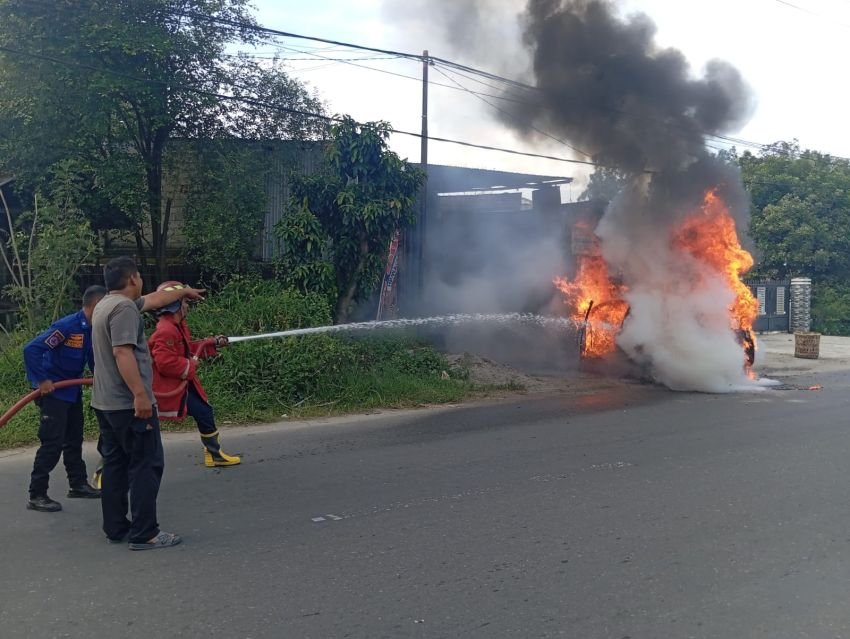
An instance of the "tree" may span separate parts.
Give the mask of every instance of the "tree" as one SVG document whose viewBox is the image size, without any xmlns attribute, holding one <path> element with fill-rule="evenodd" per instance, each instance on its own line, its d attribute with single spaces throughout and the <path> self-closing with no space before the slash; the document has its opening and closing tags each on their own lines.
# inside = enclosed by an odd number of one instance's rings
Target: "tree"
<svg viewBox="0 0 850 639">
<path fill-rule="evenodd" d="M 332 141 L 327 150 L 323 169 L 317 174 L 299 177 L 294 180 L 292 197 L 286 215 L 275 231 L 282 242 L 283 255 L 278 264 L 281 278 L 287 283 L 306 290 L 319 288 L 333 298 L 336 323 L 346 323 L 354 303 L 368 297 L 380 280 L 390 240 L 394 232 L 413 224 L 415 199 L 424 179 L 424 173 L 412 167 L 387 148 L 387 141 L 392 129 L 386 122 L 359 124 L 346 116 L 342 122 L 332 127 Z"/>
<path fill-rule="evenodd" d="M 247 105 L 245 99 L 272 100 L 273 105 L 321 112 L 321 104 L 298 83 L 286 77 L 279 65 L 267 67 L 246 58 L 233 59 L 224 52 L 228 44 L 238 40 L 252 45 L 259 39 L 246 0 L 0 0 L 0 67 L 4 89 L 0 97 L 0 170 L 14 173 L 22 183 L 44 185 L 57 161 L 73 159 L 80 175 L 99 190 L 106 216 L 133 230 L 143 262 L 148 249 L 158 264 L 161 278 L 166 276 L 166 253 L 171 222 L 171 202 L 163 200 L 162 179 L 167 146 L 174 137 L 209 138 L 237 135 L 248 137 L 270 134 L 315 137 L 320 127 L 313 122 L 305 126 L 305 117 L 278 109 Z"/>
<path fill-rule="evenodd" d="M 325 115 L 325 107 L 317 95 L 308 91 L 306 86 L 286 73 L 281 61 L 276 59 L 262 63 L 243 55 L 228 61 L 227 73 L 232 80 L 223 90 L 235 101 L 218 104 L 219 110 L 205 115 L 204 120 L 213 126 L 220 125 L 220 130 L 211 132 L 209 137 L 230 137 L 255 140 L 314 140 L 327 138 L 329 131 L 326 118 L 305 115 L 311 113 Z"/>
<path fill-rule="evenodd" d="M 44 201 L 35 196 L 33 212 L 13 219 L 2 190 L 0 190 L 0 200 L 5 216 L 5 230 L 0 230 L 0 257 L 11 282 L 3 291 L 18 304 L 22 317 L 22 325 L 32 333 L 70 310 L 76 288 L 75 279 L 81 267 L 96 254 L 96 239 L 88 223 L 76 205 L 81 196 L 80 185 L 71 172 L 60 169 L 50 200 Z"/>
<path fill-rule="evenodd" d="M 800 149 L 796 143 L 780 142 L 769 147 L 758 156 L 746 151 L 739 159 L 744 181 L 752 197 L 751 233 L 761 255 L 757 273 L 761 275 L 784 278 L 790 275 L 810 276 L 816 280 L 850 280 L 850 162 L 813 151 Z"/>
<path fill-rule="evenodd" d="M 185 165 L 190 167 L 189 189 L 184 206 L 184 230 L 187 240 L 186 256 L 194 264 L 200 267 L 203 277 L 218 282 L 245 271 L 246 262 L 252 257 L 263 225 L 263 212 L 265 203 L 264 182 L 265 175 L 264 154 L 257 151 L 256 146 L 241 144 L 232 141 L 214 140 L 185 145 L 178 153 Z"/>
<path fill-rule="evenodd" d="M 814 329 L 832 334 L 847 334 L 850 329 L 850 235 L 850 162 L 811 150 L 802 150 L 796 142 L 779 142 L 768 147 L 758 155 L 746 151 L 739 158 L 744 180 L 752 198 L 751 234 L 761 255 L 755 274 L 766 277 L 809 276 L 814 282 L 812 316 Z"/>
<path fill-rule="evenodd" d="M 587 186 L 579 197 L 579 200 L 599 200 L 609 202 L 617 195 L 628 182 L 629 178 L 628 174 L 614 168 L 601 167 L 597 167 L 594 172 L 589 178 Z"/>
</svg>

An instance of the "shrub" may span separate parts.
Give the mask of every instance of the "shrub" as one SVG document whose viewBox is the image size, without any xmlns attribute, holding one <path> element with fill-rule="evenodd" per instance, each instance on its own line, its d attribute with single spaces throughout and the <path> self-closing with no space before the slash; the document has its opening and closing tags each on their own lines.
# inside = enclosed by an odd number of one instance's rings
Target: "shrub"
<svg viewBox="0 0 850 639">
<path fill-rule="evenodd" d="M 217 293 L 211 296 L 190 313 L 188 321 L 193 332 L 199 336 L 216 334 L 239 335 L 281 331 L 298 328 L 331 324 L 331 314 L 328 302 L 325 298 L 288 289 L 278 282 L 251 277 L 234 277 Z"/>
<path fill-rule="evenodd" d="M 21 330 L 9 335 L 0 335 L 0 414 L 2 414 L 23 396 L 32 391 L 26 378 L 23 360 L 23 346 L 32 338 Z M 22 409 L 5 427 L 0 428 L 0 448 L 31 444 L 37 440 L 38 422 L 38 410 L 34 402 Z M 85 425 L 85 434 L 90 437 L 95 437 L 99 429 L 93 411 L 88 408 L 90 401 L 90 389 L 84 387 Z"/>
<path fill-rule="evenodd" d="M 816 283 L 813 293 L 812 318 L 812 330 L 830 335 L 850 335 L 850 284 L 843 283 Z"/>
<path fill-rule="evenodd" d="M 220 422 L 245 422 L 279 418 L 282 414 L 312 414 L 457 401 L 472 389 L 460 370 L 450 369 L 445 358 L 428 345 L 406 336 L 356 338 L 352 336 L 316 334 L 242 342 L 222 350 L 220 356 L 201 365 L 200 374 Z M 188 317 L 193 334 L 198 338 L 223 333 L 232 336 L 330 324 L 331 314 L 326 297 L 289 290 L 277 282 L 238 277 L 194 309 Z M 0 343 L 0 412 L 5 410 L 30 389 L 24 374 L 22 348 L 29 336 L 17 332 Z M 0 447 L 36 442 L 38 421 L 36 408 L 31 405 L 0 432 Z M 86 433 L 96 437 L 97 428 L 93 413 L 86 410 Z M 191 419 L 181 427 L 195 429 Z M 88 392 L 83 400 L 89 404 Z M 443 371 L 451 373 L 446 380 Z"/>
<path fill-rule="evenodd" d="M 37 195 L 34 201 L 34 211 L 14 221 L 5 199 L 0 190 L 0 209 L 4 214 L 8 232 L 0 226 L 0 253 L 5 274 L 10 281 L 1 291 L 19 306 L 22 327 L 33 333 L 41 325 L 55 320 L 72 309 L 74 282 L 80 268 L 97 253 L 96 238 L 88 221 L 76 204 L 81 200 L 80 183 L 67 164 L 60 165 L 52 192 L 52 201 L 40 201 Z"/>
<path fill-rule="evenodd" d="M 411 402 L 421 398 L 423 389 L 407 383 L 413 380 L 434 382 L 443 388 L 435 395 L 425 394 L 424 401 L 441 401 L 459 398 L 465 387 L 458 379 L 442 380 L 442 372 L 450 370 L 446 360 L 427 345 L 406 337 L 356 339 L 351 336 L 317 334 L 286 338 L 275 338 L 237 343 L 222 351 L 217 359 L 202 365 L 200 376 L 221 418 L 231 421 L 266 418 L 319 407 L 358 408 L 405 402 L 405 392 Z M 331 315 L 327 298 L 322 295 L 296 292 L 276 282 L 240 278 L 231 282 L 219 293 L 200 305 L 188 318 L 194 335 L 198 337 L 222 333 L 232 336 L 331 324 Z M 441 392 L 450 388 L 453 394 L 444 398 Z"/>
</svg>

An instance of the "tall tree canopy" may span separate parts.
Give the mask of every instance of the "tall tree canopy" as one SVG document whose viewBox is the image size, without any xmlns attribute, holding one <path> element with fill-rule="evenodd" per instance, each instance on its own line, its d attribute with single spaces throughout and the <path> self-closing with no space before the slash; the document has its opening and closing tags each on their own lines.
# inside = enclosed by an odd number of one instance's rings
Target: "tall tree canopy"
<svg viewBox="0 0 850 639">
<path fill-rule="evenodd" d="M 808 276 L 821 281 L 850 279 L 850 162 L 811 150 L 801 150 L 797 143 L 780 142 L 767 148 L 759 156 L 746 152 L 739 157 L 744 180 L 752 199 L 751 233 L 760 253 L 759 274 L 783 278 L 796 275 Z"/>
<path fill-rule="evenodd" d="M 258 37 L 248 0 L 0 0 L 0 151 L 0 172 L 15 174 L 21 183 L 35 185 L 50 177 L 52 168 L 63 160 L 73 160 L 91 185 L 85 209 L 92 213 L 94 227 L 126 227 L 136 234 L 139 252 L 152 254 L 164 275 L 171 206 L 162 196 L 162 178 L 168 142 L 175 138 L 265 137 L 310 138 L 323 135 L 323 123 L 292 111 L 322 112 L 322 104 L 304 86 L 288 77 L 277 63 L 263 64 L 249 58 L 228 56 L 225 48 L 233 42 L 258 43 Z"/>
<path fill-rule="evenodd" d="M 360 124 L 346 117 L 332 128 L 332 141 L 328 147 L 323 168 L 318 174 L 295 178 L 290 206 L 275 232 L 282 241 L 283 255 L 279 265 L 284 282 L 306 290 L 324 290 L 334 303 L 336 323 L 346 323 L 355 301 L 368 298 L 381 278 L 390 240 L 394 232 L 413 224 L 415 199 L 424 179 L 424 172 L 411 166 L 388 148 L 387 142 L 392 129 L 384 122 Z"/>
<path fill-rule="evenodd" d="M 814 329 L 831 334 L 850 335 L 850 213 L 850 164 L 848 160 L 809 150 L 802 150 L 796 142 L 779 142 L 768 147 L 757 156 L 747 151 L 738 158 L 746 185 L 752 197 L 751 234 L 759 250 L 758 275 L 782 278 L 797 276 L 811 277 L 814 284 L 812 315 Z"/>
<path fill-rule="evenodd" d="M 628 182 L 629 176 L 624 172 L 614 168 L 604 167 L 596 167 L 595 171 L 590 176 L 586 187 L 579 197 L 579 200 L 598 200 L 608 202 L 614 199 L 619 192 L 625 187 Z"/>
</svg>

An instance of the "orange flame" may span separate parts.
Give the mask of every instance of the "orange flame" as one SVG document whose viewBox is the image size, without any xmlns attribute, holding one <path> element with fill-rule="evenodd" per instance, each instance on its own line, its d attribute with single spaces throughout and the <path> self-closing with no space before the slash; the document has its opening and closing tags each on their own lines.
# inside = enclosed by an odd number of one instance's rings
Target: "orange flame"
<svg viewBox="0 0 850 639">
<path fill-rule="evenodd" d="M 706 193 L 703 204 L 699 211 L 685 220 L 673 234 L 673 245 L 689 253 L 695 258 L 707 264 L 724 277 L 731 290 L 735 293 L 735 299 L 730 310 L 730 328 L 735 329 L 751 330 L 758 313 L 758 303 L 748 286 L 741 281 L 741 276 L 752 268 L 754 262 L 751 254 L 740 246 L 734 221 L 726 205 L 714 189 Z"/>
<path fill-rule="evenodd" d="M 586 329 L 584 356 L 603 357 L 616 349 L 616 337 L 629 309 L 628 303 L 622 298 L 627 288 L 611 278 L 608 267 L 599 249 L 599 241 L 586 222 L 578 222 L 573 229 L 573 251 L 578 261 L 578 272 L 572 281 L 558 276 L 553 280 L 555 285 L 565 296 L 570 316 Z M 714 189 L 705 194 L 703 205 L 673 232 L 671 239 L 673 247 L 688 253 L 722 275 L 735 295 L 735 300 L 730 310 L 730 328 L 750 332 L 758 312 L 758 303 L 740 277 L 753 266 L 753 258 L 739 243 L 734 221 L 727 207 Z"/>
<path fill-rule="evenodd" d="M 587 222 L 578 222 L 573 230 L 573 252 L 578 255 L 578 271 L 574 280 L 557 277 L 553 280 L 556 287 L 565 295 L 571 318 L 586 328 L 584 346 L 584 356 L 601 357 L 613 352 L 616 347 L 616 335 L 628 311 L 628 304 L 621 298 L 626 289 L 623 285 L 614 282 L 610 276 L 607 264 L 599 251 L 599 242 Z"/>
</svg>

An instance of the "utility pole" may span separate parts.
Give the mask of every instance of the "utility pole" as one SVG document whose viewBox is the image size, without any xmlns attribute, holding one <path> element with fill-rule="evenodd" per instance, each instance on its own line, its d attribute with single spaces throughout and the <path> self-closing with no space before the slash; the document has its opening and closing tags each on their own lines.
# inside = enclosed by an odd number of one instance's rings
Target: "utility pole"
<svg viewBox="0 0 850 639">
<path fill-rule="evenodd" d="M 417 297 L 421 298 L 424 281 L 424 261 L 426 234 L 428 190 L 427 178 L 428 166 L 428 100 L 429 66 L 430 62 L 428 50 L 424 50 L 422 60 L 423 64 L 422 81 L 421 147 L 420 158 L 421 169 L 425 172 L 425 180 L 422 186 L 420 198 L 420 208 L 417 233 L 419 240 L 417 250 Z"/>
<path fill-rule="evenodd" d="M 428 50 L 423 50 L 422 102 L 421 145 L 421 154 L 420 161 L 423 169 L 427 169 L 428 159 L 428 93 L 429 71 L 429 57 Z"/>
</svg>

